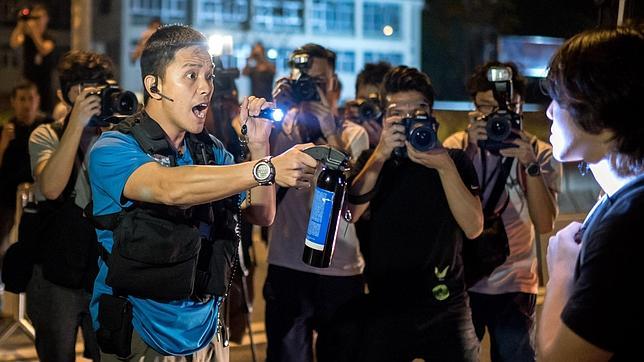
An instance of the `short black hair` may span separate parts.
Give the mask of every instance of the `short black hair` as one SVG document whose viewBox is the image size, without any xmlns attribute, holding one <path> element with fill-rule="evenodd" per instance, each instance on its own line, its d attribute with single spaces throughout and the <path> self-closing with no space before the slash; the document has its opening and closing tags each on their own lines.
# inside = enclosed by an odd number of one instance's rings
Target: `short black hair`
<svg viewBox="0 0 644 362">
<path fill-rule="evenodd" d="M 355 88 L 356 96 L 359 88 L 363 85 L 373 85 L 379 87 L 386 73 L 392 69 L 392 65 L 387 62 L 381 61 L 377 63 L 367 63 L 364 68 L 360 72 L 357 77 Z"/>
<path fill-rule="evenodd" d="M 308 43 L 293 51 L 292 55 L 304 53 L 309 55 L 309 57 L 316 58 L 325 59 L 331 67 L 334 72 L 336 68 L 336 53 L 318 44 Z"/>
<path fill-rule="evenodd" d="M 382 82 L 380 94 L 382 98 L 383 106 L 386 106 L 386 101 L 387 95 L 400 92 L 413 91 L 417 91 L 424 95 L 429 104 L 430 109 L 433 110 L 435 96 L 435 92 L 429 76 L 425 73 L 417 69 L 402 65 L 391 69 L 390 71 L 386 73 Z"/>
<path fill-rule="evenodd" d="M 31 81 L 27 80 L 22 80 L 13 87 L 10 96 L 11 99 L 15 99 L 17 95 L 18 91 L 25 90 L 31 90 L 31 89 L 35 90 L 39 94 L 36 84 Z"/>
<path fill-rule="evenodd" d="M 596 29 L 583 32 L 569 39 L 555 54 L 551 60 L 547 77 L 544 86 L 547 92 L 561 107 L 569 112 L 573 121 L 582 129 L 591 134 L 599 134 L 602 130 L 609 129 L 615 134 L 614 139 L 618 156 L 616 163 L 618 173 L 623 176 L 641 173 L 644 169 L 644 124 L 641 118 L 641 104 L 644 97 L 644 25 L 612 29 Z"/>
<path fill-rule="evenodd" d="M 515 63 L 511 62 L 490 61 L 482 65 L 477 66 L 466 84 L 466 89 L 473 100 L 478 92 L 485 92 L 493 89 L 493 83 L 487 80 L 487 72 L 490 67 L 495 66 L 503 66 L 511 68 L 513 76 L 512 77 L 512 84 L 514 92 L 520 95 L 522 99 L 525 99 L 525 94 L 527 85 L 526 80 L 519 71 Z"/>
<path fill-rule="evenodd" d="M 142 81 L 148 74 L 162 79 L 167 67 L 174 59 L 177 52 L 182 49 L 194 46 L 199 46 L 208 47 L 207 39 L 202 33 L 186 25 L 176 24 L 160 26 L 150 37 L 146 43 L 141 56 L 141 71 Z M 146 101 L 149 96 L 146 91 L 144 96 Z"/>
<path fill-rule="evenodd" d="M 68 92 L 73 85 L 85 82 L 92 83 L 105 83 L 106 81 L 114 78 L 113 69 L 113 64 L 110 58 L 106 55 L 80 50 L 73 50 L 66 53 L 61 59 L 58 65 L 58 69 L 60 86 L 64 98 L 69 104 L 73 103 L 68 99 Z"/>
</svg>

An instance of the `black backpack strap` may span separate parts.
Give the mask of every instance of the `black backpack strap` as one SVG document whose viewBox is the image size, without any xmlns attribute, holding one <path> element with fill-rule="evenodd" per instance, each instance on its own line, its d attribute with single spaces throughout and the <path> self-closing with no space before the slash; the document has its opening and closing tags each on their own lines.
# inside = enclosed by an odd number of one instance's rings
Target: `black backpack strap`
<svg viewBox="0 0 644 362">
<path fill-rule="evenodd" d="M 505 188 L 507 178 L 509 175 L 515 158 L 506 158 L 501 164 L 501 168 L 494 185 L 489 198 L 484 208 L 484 216 L 488 216 L 494 214 L 494 210 Z M 509 196 L 501 210 L 498 214 L 500 215 L 505 210 L 509 203 Z"/>
<path fill-rule="evenodd" d="M 151 155 L 157 154 L 169 157 L 171 162 L 171 166 L 176 166 L 175 151 L 162 128 L 154 121 L 142 114 L 138 114 L 119 123 L 115 129 L 120 132 L 127 134 L 131 134 L 145 153 Z"/>
</svg>

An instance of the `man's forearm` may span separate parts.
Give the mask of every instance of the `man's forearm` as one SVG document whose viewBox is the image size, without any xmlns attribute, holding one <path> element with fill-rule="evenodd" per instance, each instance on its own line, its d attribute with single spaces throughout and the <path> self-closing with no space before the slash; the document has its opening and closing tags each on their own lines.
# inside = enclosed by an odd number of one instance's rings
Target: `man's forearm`
<svg viewBox="0 0 644 362">
<path fill-rule="evenodd" d="M 527 197 L 529 214 L 535 226 L 537 233 L 542 234 L 552 231 L 554 227 L 554 222 L 557 216 L 558 212 L 556 197 L 555 195 L 547 186 L 543 175 L 536 176 L 527 176 Z"/>
<path fill-rule="evenodd" d="M 258 186 L 248 190 L 247 201 L 250 201 L 250 207 L 244 212 L 248 222 L 258 225 L 265 226 L 271 225 L 274 219 L 276 211 L 276 187 L 272 185 L 270 186 Z M 270 155 L 270 147 L 268 143 L 265 144 L 251 145 L 251 160 L 256 161 L 264 158 Z"/>
<path fill-rule="evenodd" d="M 39 54 L 42 56 L 46 56 L 52 52 L 54 47 L 53 43 L 49 40 L 44 40 L 40 35 L 32 34 L 31 37 L 37 49 Z"/>
<path fill-rule="evenodd" d="M 569 298 L 569 288 L 570 278 L 560 278 L 556 275 L 552 275 L 548 282 L 541 318 L 539 322 L 539 328 L 537 328 L 537 338 L 539 355 L 546 357 L 551 351 L 552 345 L 562 328 L 561 314 Z"/>
<path fill-rule="evenodd" d="M 354 195 L 363 195 L 373 190 L 378 181 L 379 175 L 386 160 L 376 152 L 374 152 L 365 165 L 362 171 L 358 175 L 351 186 L 349 194 Z M 361 215 L 369 208 L 369 202 L 359 205 L 349 204 L 349 209 L 352 215 L 352 222 L 359 220 Z"/>
<path fill-rule="evenodd" d="M 60 196 L 68 182 L 71 175 L 76 156 L 83 130 L 83 128 L 74 127 L 70 124 L 64 133 L 59 143 L 58 147 L 44 165 L 38 165 L 38 169 L 34 171 L 34 176 L 38 182 L 42 194 L 48 199 L 54 200 Z"/>
<path fill-rule="evenodd" d="M 439 171 L 439 174 L 450 210 L 455 219 L 468 238 L 472 239 L 478 236 L 483 230 L 483 216 L 480 199 L 472 194 L 468 188 L 464 184 L 454 164 L 449 169 Z"/>
</svg>

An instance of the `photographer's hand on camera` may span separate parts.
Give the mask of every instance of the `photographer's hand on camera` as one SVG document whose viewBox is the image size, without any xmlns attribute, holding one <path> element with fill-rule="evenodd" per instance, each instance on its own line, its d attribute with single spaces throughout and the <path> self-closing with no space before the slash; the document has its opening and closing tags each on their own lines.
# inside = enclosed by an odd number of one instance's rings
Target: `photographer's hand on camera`
<svg viewBox="0 0 644 362">
<path fill-rule="evenodd" d="M 486 121 L 482 118 L 486 115 L 478 111 L 468 112 L 469 121 L 470 120 L 467 128 L 468 138 L 468 143 L 467 147 L 466 152 L 477 152 L 479 140 L 487 140 Z"/>
<path fill-rule="evenodd" d="M 409 159 L 414 162 L 429 168 L 437 170 L 440 173 L 444 172 L 450 169 L 456 171 L 455 164 L 445 148 L 438 146 L 426 152 L 417 151 L 407 140 L 405 143 Z"/>
<path fill-rule="evenodd" d="M 537 161 L 537 158 L 533 144 L 535 141 L 536 137 L 524 131 L 514 131 L 512 132 L 519 136 L 519 137 L 510 142 L 518 146 L 502 149 L 499 152 L 502 156 L 507 157 L 512 157 L 517 159 L 519 163 L 525 167 Z"/>
<path fill-rule="evenodd" d="M 292 87 L 288 78 L 284 77 L 276 81 L 273 91 L 272 95 L 275 103 L 280 105 L 284 109 L 289 109 L 295 105 Z"/>
<path fill-rule="evenodd" d="M 390 158 L 394 149 L 405 146 L 405 142 L 406 138 L 405 133 L 405 127 L 401 122 L 403 117 L 397 116 L 389 116 L 383 122 L 383 127 L 380 139 L 374 153 L 380 160 L 384 162 Z"/>
<path fill-rule="evenodd" d="M 96 89 L 92 88 L 83 88 L 75 100 L 70 115 L 68 127 L 70 128 L 83 129 L 90 121 L 92 117 L 100 115 L 101 109 L 101 100 L 99 96 L 91 94 Z"/>
</svg>

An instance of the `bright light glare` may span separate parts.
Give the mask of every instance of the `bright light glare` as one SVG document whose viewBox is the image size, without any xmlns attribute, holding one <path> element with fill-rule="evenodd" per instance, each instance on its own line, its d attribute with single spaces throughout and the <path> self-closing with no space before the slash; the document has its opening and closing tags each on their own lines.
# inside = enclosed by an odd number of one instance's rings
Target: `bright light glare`
<svg viewBox="0 0 644 362">
<path fill-rule="evenodd" d="M 281 122 L 282 121 L 284 117 L 284 113 L 281 109 L 277 108 L 273 110 L 273 114 L 272 115 L 273 121 L 277 122 Z"/>
<path fill-rule="evenodd" d="M 209 53 L 214 56 L 228 55 L 232 54 L 233 46 L 233 39 L 231 35 L 226 35 L 214 34 L 209 37 L 208 43 L 209 49 Z"/>
<path fill-rule="evenodd" d="M 393 35 L 394 31 L 393 27 L 389 25 L 387 25 L 383 27 L 383 33 L 385 36 L 389 36 Z"/>
<path fill-rule="evenodd" d="M 267 57 L 270 59 L 277 59 L 278 55 L 278 51 L 276 49 L 272 48 L 270 48 L 267 52 Z"/>
</svg>

